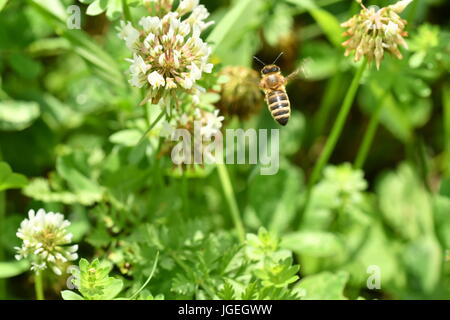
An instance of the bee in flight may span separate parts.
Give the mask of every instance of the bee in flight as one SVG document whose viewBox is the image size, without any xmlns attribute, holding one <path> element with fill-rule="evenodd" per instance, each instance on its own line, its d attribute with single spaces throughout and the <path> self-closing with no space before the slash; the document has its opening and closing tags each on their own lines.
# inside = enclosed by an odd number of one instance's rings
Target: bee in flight
<svg viewBox="0 0 450 320">
<path fill-rule="evenodd" d="M 282 74 L 279 67 L 275 64 L 283 53 L 282 51 L 271 65 L 267 65 L 257 57 L 253 57 L 264 66 L 261 71 L 261 80 L 259 86 L 264 91 L 266 102 L 273 118 L 281 125 L 285 126 L 289 120 L 291 111 L 289 99 L 285 87 L 288 82 L 298 74 L 299 70 L 295 71 L 285 78 Z"/>
</svg>

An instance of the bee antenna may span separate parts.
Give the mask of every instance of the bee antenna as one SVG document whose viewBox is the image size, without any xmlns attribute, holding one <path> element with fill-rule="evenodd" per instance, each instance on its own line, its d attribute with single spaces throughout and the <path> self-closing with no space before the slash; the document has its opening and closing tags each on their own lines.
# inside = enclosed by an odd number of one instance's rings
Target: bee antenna
<svg viewBox="0 0 450 320">
<path fill-rule="evenodd" d="M 272 64 L 275 64 L 278 60 L 284 53 L 285 52 L 281 52 L 277 57 Z"/>
<path fill-rule="evenodd" d="M 253 56 L 253 58 L 264 66 L 266 66 L 266 64 L 261 60 L 257 57 L 255 56 Z"/>
</svg>

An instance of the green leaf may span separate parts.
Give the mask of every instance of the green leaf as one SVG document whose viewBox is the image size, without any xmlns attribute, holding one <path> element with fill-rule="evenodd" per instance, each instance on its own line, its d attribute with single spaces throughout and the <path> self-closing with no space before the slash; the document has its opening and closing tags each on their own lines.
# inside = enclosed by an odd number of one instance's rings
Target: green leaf
<svg viewBox="0 0 450 320">
<path fill-rule="evenodd" d="M 67 15 L 63 5 L 59 0 L 30 0 L 31 4 L 36 7 L 38 11 L 48 18 L 56 31 L 61 34 L 61 36 L 69 40 L 72 45 L 72 50 L 88 62 L 94 69 L 98 76 L 118 87 L 125 87 L 125 81 L 122 73 L 119 68 L 115 59 L 113 58 L 90 38 L 83 30 L 71 30 L 67 29 L 66 24 Z"/>
<path fill-rule="evenodd" d="M 343 250 L 343 245 L 339 239 L 333 233 L 317 231 L 300 231 L 285 235 L 282 239 L 280 246 L 299 254 L 304 254 L 316 257 L 324 257 L 336 255 Z"/>
<path fill-rule="evenodd" d="M 77 194 L 92 200 L 93 201 L 97 201 L 102 198 L 103 192 L 102 188 L 94 181 L 85 175 L 79 168 L 74 155 L 73 154 L 69 155 L 63 156 L 57 159 L 56 167 L 57 171 L 67 182 L 73 189 Z"/>
<path fill-rule="evenodd" d="M 30 57 L 22 53 L 18 53 L 9 56 L 9 63 L 13 70 L 19 74 L 22 77 L 26 79 L 33 79 L 39 76 L 42 70 L 42 65 L 38 62 L 34 60 Z"/>
<path fill-rule="evenodd" d="M 123 287 L 123 281 L 120 279 L 109 277 L 109 272 L 111 271 L 112 267 L 110 263 L 106 261 L 101 262 L 97 259 L 96 259 L 90 263 L 85 259 L 80 259 L 79 266 L 79 273 L 75 274 L 74 275 L 76 279 L 75 283 L 83 297 L 88 300 L 110 300 L 115 298 L 119 294 Z"/>
<path fill-rule="evenodd" d="M 125 146 L 129 146 L 129 147 L 137 145 L 142 136 L 143 135 L 141 131 L 134 129 L 126 129 L 117 132 L 111 135 L 109 139 L 112 143 L 124 145 Z"/>
<path fill-rule="evenodd" d="M 0 263 L 0 278 L 8 278 L 16 276 L 21 274 L 29 270 L 29 262 L 25 260 L 20 260 L 22 261 L 1 262 Z"/>
<path fill-rule="evenodd" d="M 25 186 L 28 182 L 27 178 L 21 174 L 13 173 L 9 165 L 5 162 L 0 162 L 0 192 L 4 190 L 16 188 L 21 188 Z"/>
<path fill-rule="evenodd" d="M 6 5 L 8 1 L 9 0 L 0 0 L 0 11 L 3 10 Z"/>
<path fill-rule="evenodd" d="M 218 49 L 222 44 L 222 43 L 229 35 L 233 31 L 236 24 L 240 21 L 245 21 L 245 17 L 248 13 L 251 7 L 255 5 L 255 1 L 249 0 L 240 0 L 235 2 L 235 4 L 231 10 L 222 18 L 218 24 L 212 31 L 208 37 L 206 42 L 212 43 L 213 51 Z"/>
<path fill-rule="evenodd" d="M 39 105 L 35 102 L 15 101 L 10 100 L 6 101 L 0 101 L 0 130 L 7 130 L 18 131 L 23 130 L 31 126 L 34 121 L 38 118 L 40 114 L 40 110 Z"/>
<path fill-rule="evenodd" d="M 311 15 L 315 20 L 321 28 L 327 37 L 336 47 L 340 47 L 343 40 L 342 35 L 342 29 L 338 20 L 332 14 L 325 10 L 317 6 L 313 1 L 309 0 L 288 0 L 288 2 L 298 5 L 305 8 Z"/>
<path fill-rule="evenodd" d="M 149 276 L 146 281 L 137 292 L 136 292 L 130 297 L 130 301 L 131 300 L 135 299 L 138 295 L 148 284 L 152 278 L 156 269 L 158 263 L 159 255 L 159 250 L 156 255 L 155 260 L 153 265 L 152 270 Z"/>
<path fill-rule="evenodd" d="M 248 221 L 256 228 L 262 225 L 268 226 L 270 231 L 281 232 L 288 227 L 295 215 L 298 204 L 297 198 L 301 191 L 301 183 L 304 179 L 299 169 L 287 163 L 280 163 L 280 169 L 276 175 L 256 175 L 249 181 L 249 199 L 245 214 Z"/>
<path fill-rule="evenodd" d="M 407 239 L 413 240 L 421 235 L 430 234 L 434 234 L 433 227 L 433 216 L 431 200 L 429 195 L 420 181 L 412 167 L 406 164 L 401 164 L 396 172 L 387 174 L 380 182 L 377 189 L 378 191 L 380 206 L 383 215 L 389 225 L 400 235 Z"/>
<path fill-rule="evenodd" d="M 343 295 L 343 291 L 348 280 L 349 276 L 346 272 L 341 271 L 334 274 L 329 272 L 325 272 L 303 278 L 300 282 L 296 287 L 302 291 L 303 295 L 302 299 L 307 300 L 347 300 L 347 298 Z"/>
<path fill-rule="evenodd" d="M 108 4 L 108 0 L 96 0 L 88 6 L 86 13 L 88 15 L 89 15 L 93 16 L 98 15 L 105 11 Z"/>
<path fill-rule="evenodd" d="M 426 237 L 418 238 L 409 244 L 406 248 L 403 255 L 404 261 L 409 274 L 412 278 L 414 283 L 419 283 L 422 290 L 426 294 L 433 293 L 441 278 L 441 269 L 443 258 L 441 248 L 435 237 Z"/>
<path fill-rule="evenodd" d="M 83 297 L 78 294 L 77 294 L 74 292 L 69 290 L 65 290 L 61 292 L 62 298 L 65 300 L 86 300 Z"/>
</svg>

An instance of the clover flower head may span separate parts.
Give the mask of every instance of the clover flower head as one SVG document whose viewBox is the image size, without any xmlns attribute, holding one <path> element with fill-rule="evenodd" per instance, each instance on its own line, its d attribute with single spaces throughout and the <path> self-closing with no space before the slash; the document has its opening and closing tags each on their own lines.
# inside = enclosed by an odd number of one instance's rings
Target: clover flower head
<svg viewBox="0 0 450 320">
<path fill-rule="evenodd" d="M 19 260 L 26 258 L 31 260 L 31 270 L 38 272 L 49 267 L 58 275 L 62 275 L 62 265 L 68 261 L 76 260 L 78 256 L 76 252 L 78 249 L 78 245 L 73 245 L 69 246 L 72 240 L 72 234 L 67 232 L 67 228 L 70 224 L 69 220 L 65 220 L 63 214 L 50 212 L 46 213 L 44 209 L 39 209 L 36 214 L 34 210 L 28 211 L 28 219 L 23 220 L 16 234 L 18 238 L 23 240 L 22 246 L 14 248 L 17 250 L 16 259 Z"/>
<path fill-rule="evenodd" d="M 224 117 L 219 115 L 220 110 L 215 110 L 211 112 L 197 108 L 192 111 L 178 114 L 169 121 L 163 120 L 160 127 L 160 136 L 170 140 L 174 139 L 175 130 L 186 130 L 193 139 L 193 149 L 191 154 L 176 155 L 172 154 L 172 157 L 179 157 L 173 160 L 177 163 L 188 163 L 188 159 L 193 159 L 193 155 L 198 152 L 203 154 L 208 160 L 212 161 L 216 158 L 206 149 L 206 145 L 215 137 L 220 133 L 223 123 Z M 168 144 L 170 147 L 171 143 Z"/>
<path fill-rule="evenodd" d="M 129 83 L 133 86 L 147 89 L 148 93 L 143 103 L 149 100 L 156 104 L 160 99 L 171 96 L 175 89 L 193 94 L 197 91 L 195 83 L 201 78 L 203 73 L 211 73 L 213 65 L 207 62 L 212 49 L 200 38 L 200 33 L 214 22 L 205 22 L 209 15 L 208 10 L 196 0 L 182 0 L 176 9 L 172 8 L 173 1 L 151 1 L 151 3 L 170 10 L 162 16 L 145 16 L 139 22 L 139 27 L 135 28 L 130 22 L 121 22 L 119 37 L 123 39 L 128 47 L 133 53 L 133 59 L 128 59 L 131 64 L 129 71 L 130 75 Z"/>
<path fill-rule="evenodd" d="M 348 56 L 353 50 L 355 53 L 354 61 L 358 61 L 365 55 L 369 62 L 375 61 L 378 70 L 384 55 L 384 50 L 388 51 L 401 60 L 402 56 L 398 48 L 399 45 L 408 48 L 407 44 L 404 38 L 408 35 L 405 29 L 407 21 L 400 18 L 399 14 L 413 1 L 411 0 L 401 0 L 394 4 L 380 9 L 374 5 L 367 8 L 363 5 L 361 0 L 357 0 L 361 5 L 362 9 L 359 13 L 340 25 L 348 29 L 343 35 L 351 37 L 342 44 L 346 48 L 345 55 Z"/>
</svg>

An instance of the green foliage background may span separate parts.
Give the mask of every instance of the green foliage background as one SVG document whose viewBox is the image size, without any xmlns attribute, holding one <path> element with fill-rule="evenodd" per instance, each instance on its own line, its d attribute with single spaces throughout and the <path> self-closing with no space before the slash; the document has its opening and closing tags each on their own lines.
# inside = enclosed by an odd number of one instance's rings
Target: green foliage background
<svg viewBox="0 0 450 320">
<path fill-rule="evenodd" d="M 310 205 L 304 210 L 307 180 L 320 153 L 357 65 L 343 55 L 341 23 L 358 11 L 358 3 L 342 0 L 201 0 L 217 23 L 205 33 L 213 48 L 212 61 L 216 64 L 210 82 L 227 65 L 255 68 L 253 54 L 268 62 L 284 50 L 281 68 L 286 75 L 308 59 L 306 76 L 291 82 L 288 89 L 293 109 L 292 120 L 281 132 L 281 168 L 275 176 L 260 176 L 256 165 L 227 165 L 234 195 L 247 232 L 246 242 L 240 242 L 226 200 L 230 192 L 222 187 L 220 172 L 210 166 L 197 175 L 175 175 L 169 159 L 157 155 L 158 138 L 152 135 L 143 143 L 136 144 L 147 128 L 140 92 L 131 88 L 126 81 L 128 51 L 116 31 L 125 3 L 135 20 L 144 14 L 137 1 L 0 0 L 0 299 L 34 299 L 33 278 L 27 263 L 14 261 L 14 247 L 20 244 L 14 233 L 30 208 L 43 208 L 63 213 L 70 220 L 75 242 L 80 244 L 80 271 L 75 278 L 84 283 L 82 290 L 67 290 L 67 275 L 45 274 L 46 297 L 52 299 L 446 299 L 450 297 L 449 264 L 445 259 L 450 245 L 450 57 L 449 2 L 444 0 L 415 0 L 401 16 L 409 21 L 408 50 L 401 61 L 386 55 L 380 70 L 366 69 L 356 101 L 330 163 L 319 182 L 314 186 Z M 351 169 L 370 118 L 379 111 L 380 124 L 362 172 Z M 265 107 L 251 119 L 227 118 L 227 128 L 277 128 Z M 66 27 L 67 7 L 75 3 L 82 8 L 82 30 L 70 30 Z M 381 289 L 367 288 L 368 267 L 375 265 L 381 269 Z M 365 1 L 381 7 L 392 1 Z M 150 117 L 156 117 L 158 108 L 149 108 Z"/>
</svg>

